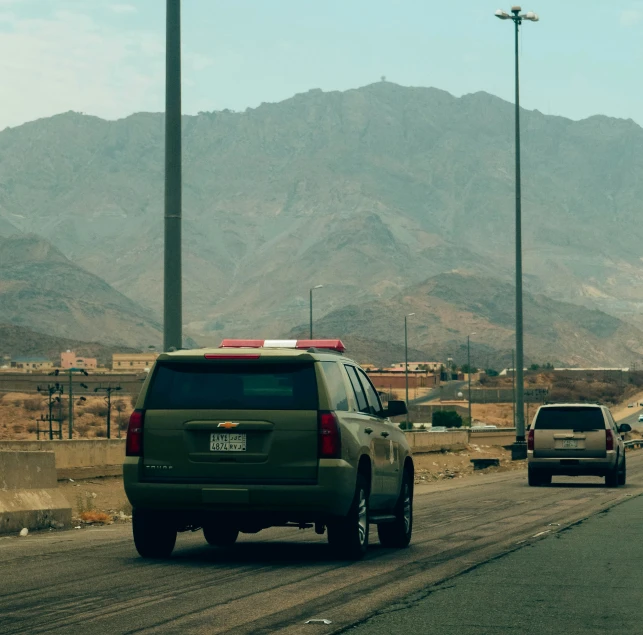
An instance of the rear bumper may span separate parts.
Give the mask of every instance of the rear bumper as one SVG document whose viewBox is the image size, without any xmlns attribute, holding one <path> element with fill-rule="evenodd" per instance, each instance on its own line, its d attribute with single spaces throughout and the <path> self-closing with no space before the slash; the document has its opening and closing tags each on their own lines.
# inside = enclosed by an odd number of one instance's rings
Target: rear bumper
<svg viewBox="0 0 643 635">
<path fill-rule="evenodd" d="M 549 458 L 533 457 L 533 451 L 528 452 L 528 469 L 554 475 L 567 475 L 571 476 L 580 475 L 587 475 L 604 476 L 615 469 L 617 459 L 616 451 L 611 451 L 606 453 L 607 457 L 598 457 L 586 458 L 570 456 L 564 456 L 553 458 Z"/>
<path fill-rule="evenodd" d="M 182 512 L 226 512 L 246 514 L 282 514 L 314 519 L 347 514 L 354 497 L 356 482 L 356 469 L 345 461 L 325 459 L 320 461 L 317 484 L 282 485 L 254 483 L 248 484 L 213 484 L 158 482 L 145 482 L 140 480 L 138 459 L 127 458 L 123 468 L 125 492 L 132 506 L 138 508 Z"/>
</svg>

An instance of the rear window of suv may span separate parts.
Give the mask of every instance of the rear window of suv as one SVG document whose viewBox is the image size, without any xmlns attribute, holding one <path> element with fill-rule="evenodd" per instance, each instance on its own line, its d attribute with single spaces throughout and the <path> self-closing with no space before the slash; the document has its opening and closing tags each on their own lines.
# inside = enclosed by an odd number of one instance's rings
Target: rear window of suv
<svg viewBox="0 0 643 635">
<path fill-rule="evenodd" d="M 313 364 L 283 364 L 237 363 L 233 364 L 216 362 L 209 363 L 159 362 L 156 367 L 146 399 L 145 408 L 154 410 L 191 409 L 302 410 L 316 410 L 318 406 L 316 377 Z"/>
<path fill-rule="evenodd" d="M 540 409 L 533 428 L 537 429 L 589 431 L 601 429 L 605 429 L 605 424 L 602 409 L 594 407 L 549 407 Z"/>
</svg>

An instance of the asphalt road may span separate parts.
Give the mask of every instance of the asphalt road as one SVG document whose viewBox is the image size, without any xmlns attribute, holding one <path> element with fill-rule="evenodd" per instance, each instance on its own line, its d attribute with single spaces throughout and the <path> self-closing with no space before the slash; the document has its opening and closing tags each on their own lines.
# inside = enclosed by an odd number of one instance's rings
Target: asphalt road
<svg viewBox="0 0 643 635">
<path fill-rule="evenodd" d="M 643 450 L 628 454 L 629 484 L 624 488 L 606 489 L 600 479 L 560 479 L 551 487 L 527 488 L 525 472 L 510 472 L 417 486 L 414 540 L 409 550 L 393 551 L 380 548 L 375 535 L 368 556 L 361 563 L 349 564 L 331 560 L 325 538 L 316 536 L 311 530 L 276 529 L 242 537 L 235 547 L 223 551 L 207 546 L 200 532 L 180 535 L 173 559 L 163 562 L 144 561 L 135 554 L 128 525 L 29 535 L 25 538 L 7 537 L 0 539 L 0 633 L 81 633 L 85 635 L 133 633 L 245 633 L 328 634 L 346 629 L 383 610 L 505 553 L 528 546 L 545 534 L 559 531 L 574 523 L 643 492 Z M 497 623 L 503 624 L 516 604 L 508 602 L 498 608 Z M 329 618 L 331 625 L 305 625 L 306 619 Z M 529 590 L 522 586 L 515 595 L 518 603 Z M 615 527 L 609 538 L 619 540 L 619 532 Z"/>
<path fill-rule="evenodd" d="M 641 527 L 643 523 L 643 497 L 638 496 L 596 515 L 574 527 L 488 563 L 434 588 L 429 592 L 392 607 L 349 631 L 356 635 L 389 635 L 394 632 L 415 635 L 434 633 L 442 635 L 492 635 L 516 633 L 522 635 L 639 635 L 643 630 L 643 605 L 641 591 L 643 583 Z"/>
<path fill-rule="evenodd" d="M 631 412 L 628 412 L 627 416 L 618 420 L 618 423 L 626 423 L 630 424 L 634 428 L 643 427 L 643 423 L 639 423 L 638 419 L 639 415 L 643 413 L 643 409 L 639 407 L 634 407 L 631 409 L 627 409 Z"/>
</svg>

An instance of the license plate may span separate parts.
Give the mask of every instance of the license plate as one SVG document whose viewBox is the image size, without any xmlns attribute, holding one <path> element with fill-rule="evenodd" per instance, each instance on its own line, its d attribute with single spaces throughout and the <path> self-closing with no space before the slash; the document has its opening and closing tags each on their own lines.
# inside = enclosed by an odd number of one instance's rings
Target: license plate
<svg viewBox="0 0 643 635">
<path fill-rule="evenodd" d="M 217 452 L 239 452 L 246 451 L 246 433 L 212 433 L 210 441 L 210 450 Z"/>
<path fill-rule="evenodd" d="M 565 448 L 577 448 L 578 444 L 577 440 L 573 439 L 571 440 L 563 440 L 562 447 Z"/>
</svg>

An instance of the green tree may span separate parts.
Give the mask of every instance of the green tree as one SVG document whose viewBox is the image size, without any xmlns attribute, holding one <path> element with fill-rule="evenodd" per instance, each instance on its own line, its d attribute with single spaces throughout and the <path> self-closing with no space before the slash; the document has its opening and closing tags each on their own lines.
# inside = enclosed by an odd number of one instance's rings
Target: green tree
<svg viewBox="0 0 643 635">
<path fill-rule="evenodd" d="M 495 377 L 499 375 L 499 372 L 494 369 L 490 368 L 488 369 L 486 369 L 485 372 L 489 377 Z"/>
<path fill-rule="evenodd" d="M 432 426 L 444 426 L 448 428 L 460 428 L 463 424 L 463 418 L 455 411 L 435 411 L 432 416 Z"/>
<path fill-rule="evenodd" d="M 532 371 L 536 371 L 540 369 L 540 367 L 538 364 L 534 363 L 530 365 L 529 370 Z"/>
<path fill-rule="evenodd" d="M 471 374 L 475 373 L 479 370 L 475 367 L 471 365 L 471 370 L 469 370 L 469 366 L 468 364 L 464 364 L 461 368 L 461 372 L 466 374 L 470 374 L 468 373 L 471 372 Z"/>
</svg>

